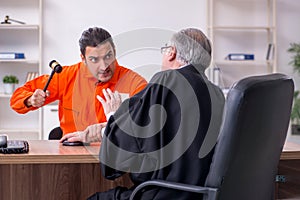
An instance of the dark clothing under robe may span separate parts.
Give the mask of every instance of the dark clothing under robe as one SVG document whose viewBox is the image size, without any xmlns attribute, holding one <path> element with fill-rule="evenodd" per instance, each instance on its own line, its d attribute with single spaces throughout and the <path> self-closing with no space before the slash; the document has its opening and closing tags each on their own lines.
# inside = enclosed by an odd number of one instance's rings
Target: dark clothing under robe
<svg viewBox="0 0 300 200">
<path fill-rule="evenodd" d="M 200 149 L 210 127 L 214 131 L 209 131 L 215 143 L 217 137 L 222 118 L 224 102 L 224 97 L 222 91 L 217 87 L 208 81 L 203 71 L 200 71 L 191 65 L 179 69 L 163 71 L 155 74 L 145 89 L 131 98 L 123 102 L 121 106 L 114 115 L 110 117 L 102 142 L 99 156 L 100 158 L 102 174 L 108 179 L 112 180 L 126 173 L 130 173 L 131 180 L 134 184 L 133 188 L 117 187 L 106 192 L 99 192 L 90 197 L 90 199 L 117 200 L 122 200 L 129 199 L 131 193 L 134 187 L 147 180 L 158 179 L 203 186 L 209 169 L 213 151 L 213 145 L 209 145 L 206 155 L 200 158 Z M 173 200 L 198 199 L 202 197 L 197 194 L 166 189 L 149 188 L 144 191 L 138 199 L 145 200 L 171 199 Z"/>
</svg>

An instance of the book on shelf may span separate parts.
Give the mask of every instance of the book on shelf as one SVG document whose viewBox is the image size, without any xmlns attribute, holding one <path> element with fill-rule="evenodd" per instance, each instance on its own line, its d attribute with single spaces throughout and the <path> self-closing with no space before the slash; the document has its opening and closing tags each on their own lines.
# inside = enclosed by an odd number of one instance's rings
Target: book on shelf
<svg viewBox="0 0 300 200">
<path fill-rule="evenodd" d="M 28 72 L 27 75 L 25 82 L 32 80 L 38 77 L 39 75 L 39 73 L 37 72 Z"/>
<path fill-rule="evenodd" d="M 246 60 L 254 60 L 254 54 L 250 54 L 236 53 L 230 53 L 230 55 L 229 53 L 225 59 L 230 60 L 239 60 L 237 61 Z"/>
<path fill-rule="evenodd" d="M 0 52 L 0 59 L 25 59 L 25 55 L 24 53 L 8 52 Z"/>
<path fill-rule="evenodd" d="M 268 44 L 268 45 L 266 57 L 266 60 L 272 60 L 274 56 L 274 45 L 271 43 Z"/>
</svg>

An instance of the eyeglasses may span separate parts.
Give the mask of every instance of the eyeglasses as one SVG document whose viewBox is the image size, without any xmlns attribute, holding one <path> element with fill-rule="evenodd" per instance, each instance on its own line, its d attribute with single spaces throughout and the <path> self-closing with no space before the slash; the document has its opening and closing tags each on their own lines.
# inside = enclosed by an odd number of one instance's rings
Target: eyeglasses
<svg viewBox="0 0 300 200">
<path fill-rule="evenodd" d="M 172 46 L 163 46 L 165 47 L 161 47 L 161 52 L 162 54 L 168 50 L 170 48 L 172 48 Z"/>
</svg>

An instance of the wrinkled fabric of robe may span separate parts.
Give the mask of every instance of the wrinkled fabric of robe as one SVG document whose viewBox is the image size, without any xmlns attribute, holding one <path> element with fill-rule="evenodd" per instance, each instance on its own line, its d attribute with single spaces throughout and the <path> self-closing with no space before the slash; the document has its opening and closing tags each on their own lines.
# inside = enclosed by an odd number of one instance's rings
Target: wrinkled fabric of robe
<svg viewBox="0 0 300 200">
<path fill-rule="evenodd" d="M 197 70 L 192 64 L 179 69 L 163 71 L 154 75 L 145 89 L 128 100 L 123 102 L 121 106 L 114 115 L 110 117 L 102 141 L 99 158 L 100 158 L 102 174 L 108 179 L 112 180 L 119 177 L 125 173 L 129 173 L 134 186 L 131 188 L 117 187 L 105 192 L 100 192 L 93 195 L 88 199 L 122 200 L 129 199 L 133 189 L 139 184 L 147 180 L 158 179 L 203 186 L 208 173 L 212 157 L 214 143 L 202 151 L 202 157 L 200 150 L 204 140 L 212 139 L 216 141 L 221 123 L 224 104 L 224 95 L 220 89 L 208 81 L 203 71 Z M 148 188 L 141 193 L 138 199 L 144 200 L 173 199 L 171 200 L 200 199 L 201 195 L 192 193 L 160 188 Z"/>
</svg>

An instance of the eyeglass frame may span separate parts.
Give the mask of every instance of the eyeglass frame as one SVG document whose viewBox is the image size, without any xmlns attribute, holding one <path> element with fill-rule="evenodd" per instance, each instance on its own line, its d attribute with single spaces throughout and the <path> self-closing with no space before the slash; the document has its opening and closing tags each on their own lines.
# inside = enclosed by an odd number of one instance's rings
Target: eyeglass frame
<svg viewBox="0 0 300 200">
<path fill-rule="evenodd" d="M 161 54 L 162 54 L 168 49 L 174 47 L 170 45 L 165 44 L 167 45 L 162 47 L 161 48 Z"/>
</svg>

